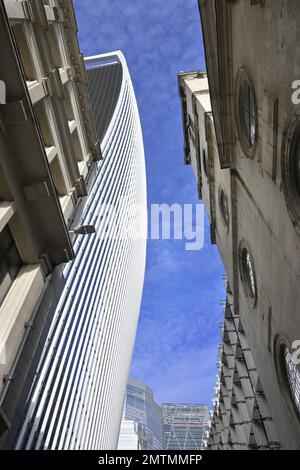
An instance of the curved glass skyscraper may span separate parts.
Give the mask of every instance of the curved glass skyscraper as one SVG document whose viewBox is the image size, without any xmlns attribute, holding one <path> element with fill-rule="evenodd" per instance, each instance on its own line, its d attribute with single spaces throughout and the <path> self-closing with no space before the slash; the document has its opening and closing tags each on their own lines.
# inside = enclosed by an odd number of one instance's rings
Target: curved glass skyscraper
<svg viewBox="0 0 300 470">
<path fill-rule="evenodd" d="M 92 163 L 85 177 L 88 194 L 85 204 L 81 217 L 76 223 L 95 226 L 96 232 L 90 236 L 78 235 L 74 241 L 75 260 L 65 266 L 64 275 L 65 284 L 43 348 L 28 400 L 26 418 L 19 435 L 16 447 L 30 449 L 111 449 L 116 448 L 124 398 L 139 313 L 145 266 L 147 224 L 146 213 L 146 177 L 142 134 L 136 101 L 125 59 L 120 51 L 110 54 L 86 59 L 90 95 L 97 136 L 101 143 L 103 161 Z"/>
<path fill-rule="evenodd" d="M 163 449 L 162 416 L 161 409 L 159 405 L 155 402 L 152 390 L 145 384 L 137 380 L 129 379 L 128 381 L 124 406 L 123 418 L 124 428 L 127 422 L 136 422 L 138 426 L 138 430 L 142 449 L 153 450 L 158 450 Z M 119 436 L 123 436 L 121 432 Z"/>
</svg>

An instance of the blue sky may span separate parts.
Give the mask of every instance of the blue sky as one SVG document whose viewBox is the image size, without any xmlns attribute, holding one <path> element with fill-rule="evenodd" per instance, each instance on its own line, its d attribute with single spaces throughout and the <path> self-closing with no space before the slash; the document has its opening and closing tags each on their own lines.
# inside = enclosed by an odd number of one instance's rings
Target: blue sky
<svg viewBox="0 0 300 470">
<path fill-rule="evenodd" d="M 126 58 L 136 93 L 143 130 L 147 169 L 148 203 L 198 203 L 196 182 L 192 170 L 183 164 L 183 144 L 180 102 L 177 89 L 177 72 L 205 68 L 197 0 L 75 0 L 80 46 L 85 56 L 121 49 Z M 149 240 L 144 291 L 131 373 L 132 376 L 145 382 L 152 388 L 157 402 L 206 402 L 210 405 L 213 397 L 216 375 L 217 347 L 219 340 L 218 322 L 223 321 L 219 300 L 224 298 L 223 269 L 215 246 L 211 246 L 208 223 L 206 219 L 205 234 L 205 247 L 200 251 L 185 251 L 184 240 Z"/>
</svg>

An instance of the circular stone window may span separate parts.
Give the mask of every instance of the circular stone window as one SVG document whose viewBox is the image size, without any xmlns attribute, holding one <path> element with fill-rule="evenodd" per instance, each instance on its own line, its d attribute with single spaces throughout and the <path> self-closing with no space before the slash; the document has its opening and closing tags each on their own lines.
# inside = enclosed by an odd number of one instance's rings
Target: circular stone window
<svg viewBox="0 0 300 470">
<path fill-rule="evenodd" d="M 257 109 L 254 89 L 244 69 L 241 69 L 238 73 L 236 81 L 236 125 L 241 146 L 246 156 L 253 158 L 254 156 L 257 139 L 258 120 L 257 115 Z"/>
<path fill-rule="evenodd" d="M 293 357 L 293 353 L 294 351 L 289 348 L 288 343 L 283 337 L 277 335 L 276 342 L 274 351 L 275 351 L 276 366 L 277 372 L 281 387 L 287 400 L 287 402 L 291 404 L 300 418 L 300 365 L 296 363 Z"/>
<path fill-rule="evenodd" d="M 254 262 L 251 252 L 247 244 L 243 241 L 240 245 L 239 252 L 239 260 L 240 276 L 244 290 L 245 295 L 250 306 L 255 307 L 257 300 L 257 289 Z"/>
<path fill-rule="evenodd" d="M 226 229 L 227 234 L 229 230 L 229 209 L 228 198 L 225 192 L 224 186 L 220 186 L 218 194 L 218 200 L 219 208 L 221 216 L 221 220 Z"/>
<path fill-rule="evenodd" d="M 289 121 L 286 129 L 283 135 L 283 143 L 281 157 L 282 176 L 283 184 L 283 190 L 286 204 L 291 220 L 297 231 L 300 235 L 300 110 L 298 113 L 294 114 Z"/>
</svg>

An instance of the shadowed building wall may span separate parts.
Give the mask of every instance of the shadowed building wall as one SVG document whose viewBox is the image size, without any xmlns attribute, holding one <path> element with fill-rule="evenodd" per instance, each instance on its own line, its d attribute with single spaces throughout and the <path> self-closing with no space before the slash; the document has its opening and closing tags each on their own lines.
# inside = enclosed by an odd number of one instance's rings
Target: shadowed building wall
<svg viewBox="0 0 300 470">
<path fill-rule="evenodd" d="M 240 321 L 240 326 L 229 331 L 225 323 L 221 361 L 221 393 L 226 403 L 216 407 L 213 421 L 215 425 L 209 443 L 215 448 L 267 448 L 300 449 L 300 380 L 299 357 L 300 324 L 298 315 L 300 302 L 299 275 L 300 219 L 299 152 L 299 96 L 298 89 L 299 54 L 295 53 L 297 49 L 300 18 L 298 1 L 199 0 L 211 104 L 211 108 L 207 108 L 208 82 L 201 91 L 201 73 L 179 78 L 181 84 L 180 93 L 183 105 L 186 164 L 197 157 L 198 193 L 202 196 L 210 219 L 212 240 L 217 244 L 226 272 L 227 296 L 234 322 Z M 242 428 L 246 420 L 240 413 L 251 396 L 254 406 L 248 408 L 253 427 Z M 250 376 L 253 391 L 246 386 L 243 395 L 238 398 L 240 382 Z M 240 351 L 238 333 L 245 335 L 246 343 Z M 188 106 L 192 120 L 188 122 L 185 110 Z M 236 346 L 232 341 L 236 333 L 237 339 Z M 241 365 L 246 365 L 248 369 L 243 371 Z M 240 370 L 235 373 L 236 364 Z"/>
</svg>

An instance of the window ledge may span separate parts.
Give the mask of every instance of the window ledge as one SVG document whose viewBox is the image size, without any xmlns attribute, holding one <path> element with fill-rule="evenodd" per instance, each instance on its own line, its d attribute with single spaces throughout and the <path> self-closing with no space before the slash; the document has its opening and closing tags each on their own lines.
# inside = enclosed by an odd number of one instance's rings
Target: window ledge
<svg viewBox="0 0 300 470">
<path fill-rule="evenodd" d="M 37 80 L 32 80 L 34 81 L 27 81 L 27 85 L 30 96 L 33 105 L 37 103 L 46 96 L 46 92 L 42 82 L 41 82 Z"/>
<path fill-rule="evenodd" d="M 15 211 L 15 204 L 14 202 L 6 201 L 1 201 L 0 204 L 0 233 L 7 224 L 13 215 Z"/>
<path fill-rule="evenodd" d="M 48 159 L 48 161 L 50 164 L 57 155 L 57 150 L 55 146 L 47 146 L 49 147 L 45 147 L 46 154 Z"/>
<path fill-rule="evenodd" d="M 88 171 L 88 165 L 86 161 L 80 161 L 79 163 L 78 161 L 78 166 L 80 174 L 85 178 L 86 178 Z"/>
<path fill-rule="evenodd" d="M 69 128 L 71 135 L 74 132 L 77 127 L 76 121 L 74 120 L 69 120 L 68 122 Z"/>
<path fill-rule="evenodd" d="M 25 331 L 24 326 L 31 316 L 41 293 L 44 283 L 42 272 L 40 265 L 25 265 L 20 271 L 17 277 L 14 281 L 0 308 L 0 371 L 1 377 L 9 372 L 18 349 L 20 343 Z"/>
<path fill-rule="evenodd" d="M 69 195 L 59 196 L 59 198 L 62 210 L 65 220 L 65 221 L 67 225 L 72 216 L 74 209 L 74 204 L 72 195 L 72 191 Z"/>
</svg>

